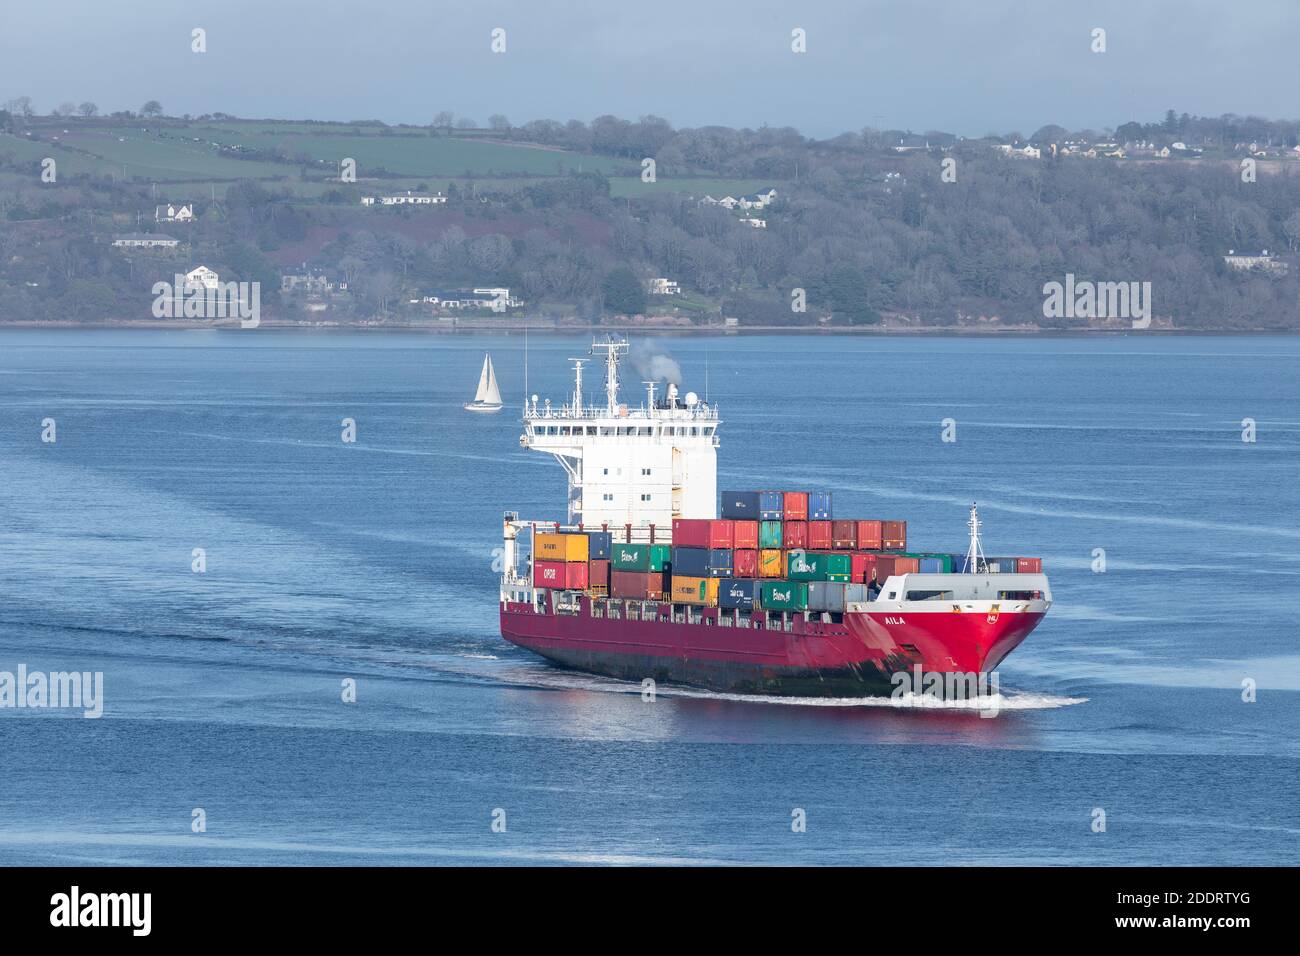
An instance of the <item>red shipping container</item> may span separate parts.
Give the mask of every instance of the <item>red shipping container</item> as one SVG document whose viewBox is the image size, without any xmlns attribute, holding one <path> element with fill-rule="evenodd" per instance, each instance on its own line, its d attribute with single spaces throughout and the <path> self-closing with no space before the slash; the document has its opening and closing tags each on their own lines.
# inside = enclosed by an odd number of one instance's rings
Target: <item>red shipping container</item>
<svg viewBox="0 0 1300 956">
<path fill-rule="evenodd" d="M 856 522 L 856 548 L 866 551 L 873 550 L 881 550 L 883 545 L 882 530 L 883 522 L 878 520 L 861 520 Z"/>
<path fill-rule="evenodd" d="M 906 550 L 906 521 L 882 521 L 882 547 L 886 550 Z"/>
<path fill-rule="evenodd" d="M 837 521 L 832 522 L 832 547 L 836 549 L 852 550 L 858 547 L 856 536 L 855 521 Z"/>
<path fill-rule="evenodd" d="M 807 522 L 807 528 L 808 548 L 814 550 L 829 550 L 832 546 L 832 522 L 827 520 L 816 520 Z"/>
<path fill-rule="evenodd" d="M 856 583 L 870 583 L 875 576 L 877 567 L 878 555 L 856 552 L 851 555 L 851 582 Z"/>
<path fill-rule="evenodd" d="M 620 571 L 616 570 L 611 573 L 611 583 L 610 592 L 612 597 L 636 599 L 656 599 L 662 595 L 662 574 L 658 572 Z"/>
<path fill-rule="evenodd" d="M 783 496 L 784 510 L 784 520 L 789 521 L 793 520 L 806 521 L 808 516 L 808 493 L 802 492 L 786 491 Z"/>
<path fill-rule="evenodd" d="M 1017 573 L 1041 573 L 1042 569 L 1042 558 L 1017 558 Z"/>
<path fill-rule="evenodd" d="M 895 558 L 891 555 L 878 555 L 876 562 L 876 578 L 879 583 L 883 584 L 886 579 L 894 573 L 894 564 Z"/>
<path fill-rule="evenodd" d="M 755 520 L 733 520 L 733 541 L 732 548 L 737 549 L 758 549 L 759 523 Z"/>
<path fill-rule="evenodd" d="M 592 589 L 608 589 L 610 578 L 610 562 L 606 558 L 588 561 L 588 581 L 587 588 Z"/>
<path fill-rule="evenodd" d="M 673 519 L 672 544 L 679 546 L 713 549 L 733 549 L 733 521 L 726 519 Z"/>
<path fill-rule="evenodd" d="M 919 559 L 909 557 L 895 556 L 893 566 L 893 574 L 898 575 L 919 572 Z"/>
<path fill-rule="evenodd" d="M 758 551 L 753 549 L 736 549 L 733 553 L 733 575 L 737 578 L 758 578 Z"/>
<path fill-rule="evenodd" d="M 534 585 L 541 587 L 560 589 L 583 589 L 587 588 L 588 572 L 588 562 L 561 562 L 539 561 L 534 563 Z"/>
<path fill-rule="evenodd" d="M 801 521 L 787 521 L 783 522 L 783 548 L 788 549 L 807 549 L 807 522 Z"/>
</svg>

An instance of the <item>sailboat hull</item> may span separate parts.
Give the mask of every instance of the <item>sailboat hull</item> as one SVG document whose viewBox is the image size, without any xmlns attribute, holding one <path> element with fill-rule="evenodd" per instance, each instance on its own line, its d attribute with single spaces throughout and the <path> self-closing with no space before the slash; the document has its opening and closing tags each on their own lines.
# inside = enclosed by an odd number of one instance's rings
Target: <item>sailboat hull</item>
<svg viewBox="0 0 1300 956">
<path fill-rule="evenodd" d="M 498 412 L 502 409 L 503 405 L 491 405 L 484 403 L 473 402 L 475 403 L 467 403 L 462 407 L 467 411 L 481 413 L 494 413 Z"/>
</svg>

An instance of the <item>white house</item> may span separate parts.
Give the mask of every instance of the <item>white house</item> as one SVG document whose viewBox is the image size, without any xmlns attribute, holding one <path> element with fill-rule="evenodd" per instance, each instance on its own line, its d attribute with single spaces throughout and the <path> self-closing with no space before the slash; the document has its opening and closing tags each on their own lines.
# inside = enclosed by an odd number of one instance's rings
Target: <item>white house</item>
<svg viewBox="0 0 1300 956">
<path fill-rule="evenodd" d="M 737 205 L 743 209 L 763 209 L 776 199 L 776 189 L 769 188 L 766 190 L 743 196 L 737 201 Z"/>
<path fill-rule="evenodd" d="M 157 205 L 155 211 L 155 222 L 174 222 L 181 223 L 192 222 L 195 218 L 193 203 L 180 204 L 175 202 L 164 205 Z"/>
<path fill-rule="evenodd" d="M 186 274 L 185 279 L 185 285 L 186 289 L 201 288 L 207 290 L 216 290 L 219 286 L 219 278 L 216 272 L 205 266 L 200 265 Z"/>
<path fill-rule="evenodd" d="M 447 203 L 447 197 L 440 192 L 436 194 L 416 194 L 408 190 L 405 195 L 399 195 L 375 197 L 362 197 L 361 205 L 372 206 L 377 204 L 386 206 L 403 205 L 430 205 L 443 204 Z"/>
<path fill-rule="evenodd" d="M 160 248 L 175 249 L 179 244 L 179 239 L 163 234 L 134 233 L 113 237 L 112 246 L 122 248 Z"/>
<path fill-rule="evenodd" d="M 649 290 L 650 294 L 659 295 L 680 295 L 681 291 L 680 286 L 678 281 L 665 278 L 652 278 L 649 283 Z"/>
<path fill-rule="evenodd" d="M 741 218 L 739 221 L 754 228 L 767 228 L 767 222 L 765 219 L 753 218 Z"/>
<path fill-rule="evenodd" d="M 423 304 L 442 309 L 484 309 L 499 312 L 522 305 L 521 301 L 511 296 L 509 289 L 504 287 L 483 287 L 470 290 L 451 290 L 430 292 L 417 299 L 411 299 L 410 304 Z"/>
</svg>

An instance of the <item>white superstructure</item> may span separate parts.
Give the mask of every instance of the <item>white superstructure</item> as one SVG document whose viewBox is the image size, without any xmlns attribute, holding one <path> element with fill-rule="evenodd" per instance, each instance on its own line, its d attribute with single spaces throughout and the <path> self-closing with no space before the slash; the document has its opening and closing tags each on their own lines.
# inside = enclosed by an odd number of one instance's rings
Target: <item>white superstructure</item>
<svg viewBox="0 0 1300 956">
<path fill-rule="evenodd" d="M 568 523 L 594 529 L 606 524 L 612 531 L 630 525 L 639 531 L 655 525 L 657 541 L 669 541 L 673 517 L 710 518 L 717 517 L 716 453 L 719 424 L 718 411 L 690 392 L 679 400 L 677 384 L 668 384 L 662 398 L 656 398 L 657 383 L 646 382 L 646 396 L 638 407 L 619 402 L 618 362 L 629 349 L 625 340 L 592 343 L 591 355 L 603 354 L 606 368 L 605 401 L 589 407 L 582 396 L 582 359 L 575 359 L 575 389 L 568 402 L 554 408 L 549 400 L 539 406 L 537 395 L 525 402 L 521 446 L 554 455 L 568 474 Z"/>
</svg>

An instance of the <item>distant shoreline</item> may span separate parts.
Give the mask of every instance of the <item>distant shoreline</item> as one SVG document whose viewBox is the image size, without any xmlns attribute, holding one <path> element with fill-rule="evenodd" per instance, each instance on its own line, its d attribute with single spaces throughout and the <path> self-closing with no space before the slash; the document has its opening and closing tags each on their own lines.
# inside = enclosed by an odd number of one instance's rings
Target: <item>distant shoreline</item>
<svg viewBox="0 0 1300 956">
<path fill-rule="evenodd" d="M 308 324 L 289 322 L 263 321 L 257 330 L 304 333 L 410 333 L 446 335 L 514 334 L 524 332 L 546 335 L 609 333 L 685 336 L 700 335 L 723 336 L 770 335 L 994 338 L 1156 336 L 1292 336 L 1300 333 L 1297 329 L 1177 328 L 1048 329 L 1027 327 L 969 328 L 946 326 L 924 326 L 908 328 L 869 326 L 812 327 L 808 326 L 719 326 L 563 324 L 540 320 L 536 323 L 508 320 L 489 325 L 407 324 Z M 144 320 L 89 322 L 26 320 L 0 323 L 0 330 L 50 331 L 77 330 L 201 331 L 252 332 L 232 321 L 214 322 L 198 320 Z"/>
</svg>

